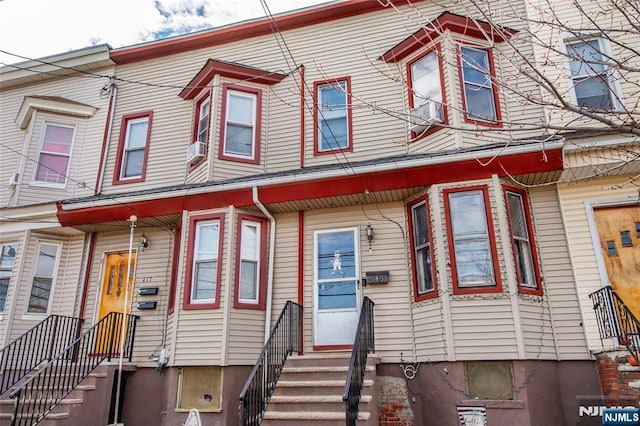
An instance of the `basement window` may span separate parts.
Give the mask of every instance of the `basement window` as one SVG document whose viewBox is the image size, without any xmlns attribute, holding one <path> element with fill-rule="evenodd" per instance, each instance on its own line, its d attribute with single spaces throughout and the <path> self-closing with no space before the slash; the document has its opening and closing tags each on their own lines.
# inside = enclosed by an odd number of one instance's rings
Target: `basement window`
<svg viewBox="0 0 640 426">
<path fill-rule="evenodd" d="M 178 394 L 176 410 L 181 411 L 188 411 L 195 408 L 202 412 L 221 412 L 223 374 L 221 367 L 182 367 L 179 372 Z"/>
<path fill-rule="evenodd" d="M 480 361 L 478 362 L 465 362 L 465 373 L 468 385 L 469 395 L 471 399 L 514 400 L 514 383 L 513 378 L 512 363 L 507 361 Z"/>
</svg>

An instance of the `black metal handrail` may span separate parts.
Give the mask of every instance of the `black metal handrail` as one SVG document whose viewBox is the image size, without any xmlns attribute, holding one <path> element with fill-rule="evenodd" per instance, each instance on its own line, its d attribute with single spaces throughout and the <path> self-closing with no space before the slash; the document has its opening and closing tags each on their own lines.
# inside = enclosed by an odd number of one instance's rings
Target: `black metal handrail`
<svg viewBox="0 0 640 426">
<path fill-rule="evenodd" d="M 619 344 L 623 344 L 632 355 L 637 359 L 640 347 L 640 323 L 624 302 L 619 296 L 609 285 L 599 290 L 590 294 L 596 316 L 601 342 L 606 338 L 617 338 Z"/>
<path fill-rule="evenodd" d="M 51 315 L 42 321 L 0 350 L 0 395 L 2 395 L 31 372 L 43 362 L 51 359 L 78 337 L 81 326 L 84 320 L 80 318 L 57 315 Z"/>
<path fill-rule="evenodd" d="M 365 296 L 363 300 L 362 308 L 360 314 L 353 346 L 343 396 L 343 400 L 345 404 L 347 426 L 355 426 L 357 422 L 359 407 L 366 369 L 367 359 L 368 353 L 375 351 L 375 343 L 373 309 L 375 303 Z"/>
<path fill-rule="evenodd" d="M 265 344 L 259 357 L 240 395 L 240 406 L 241 424 L 245 426 L 260 425 L 270 399 L 275 389 L 279 377 L 288 356 L 294 352 L 300 353 L 302 349 L 302 315 L 303 307 L 291 301 L 287 301 L 271 332 L 270 336 Z"/>
<path fill-rule="evenodd" d="M 114 312 L 110 312 L 98 322 L 56 355 L 45 365 L 31 375 L 13 391 L 9 396 L 15 400 L 11 425 L 35 425 L 40 421 L 82 382 L 105 359 L 110 360 L 121 356 L 131 362 L 135 332 L 138 316 Z"/>
</svg>

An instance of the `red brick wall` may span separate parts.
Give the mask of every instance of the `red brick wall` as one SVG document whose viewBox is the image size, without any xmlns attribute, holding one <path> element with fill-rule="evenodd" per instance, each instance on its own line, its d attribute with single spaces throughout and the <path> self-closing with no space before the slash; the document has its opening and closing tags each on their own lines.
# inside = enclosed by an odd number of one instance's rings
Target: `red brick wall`
<svg viewBox="0 0 640 426">
<path fill-rule="evenodd" d="M 601 385 L 603 399 L 606 406 L 639 406 L 640 396 L 640 389 L 631 388 L 628 382 L 640 381 L 640 367 L 631 367 L 628 363 L 627 356 L 621 355 L 621 352 L 609 353 L 605 352 L 597 355 L 596 360 L 596 364 Z"/>
</svg>

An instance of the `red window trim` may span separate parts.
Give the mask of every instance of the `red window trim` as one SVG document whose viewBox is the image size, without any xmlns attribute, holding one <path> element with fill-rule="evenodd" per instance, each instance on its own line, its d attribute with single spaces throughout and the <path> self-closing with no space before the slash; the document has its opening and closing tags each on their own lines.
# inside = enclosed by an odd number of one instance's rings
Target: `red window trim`
<svg viewBox="0 0 640 426">
<path fill-rule="evenodd" d="M 211 90 L 207 89 L 194 99 L 194 110 L 192 126 L 192 132 L 190 145 L 197 141 L 198 133 L 198 128 L 200 116 L 200 106 L 205 100 L 209 99 L 209 110 L 207 120 L 207 134 L 205 144 L 205 154 L 203 158 L 189 165 L 188 172 L 190 172 L 204 162 L 208 156 L 210 135 L 210 128 L 212 107 Z"/>
<path fill-rule="evenodd" d="M 145 181 L 147 162 L 149 147 L 152 126 L 153 110 L 129 114 L 122 115 L 121 124 L 116 159 L 112 184 L 115 185 L 141 182 Z M 129 121 L 141 118 L 148 117 L 148 121 L 147 136 L 145 146 L 141 176 L 137 178 L 132 178 L 128 179 L 120 177 L 123 161 L 125 142 L 126 133 Z"/>
<path fill-rule="evenodd" d="M 219 308 L 220 304 L 221 280 L 221 264 L 223 249 L 224 219 L 224 213 L 214 213 L 192 216 L 189 220 L 189 229 L 188 236 L 189 242 L 187 256 L 187 265 L 186 269 L 184 290 L 183 309 L 188 310 L 211 309 Z M 218 249 L 219 254 L 217 268 L 217 280 L 215 301 L 212 303 L 191 303 L 191 297 L 193 266 L 193 260 L 195 245 L 196 226 L 199 221 L 219 220 L 220 226 Z"/>
<path fill-rule="evenodd" d="M 314 81 L 313 85 L 314 87 L 313 97 L 314 109 L 313 115 L 314 133 L 314 143 L 313 147 L 314 151 L 314 157 L 318 156 L 331 155 L 342 152 L 353 152 L 352 113 L 351 102 L 352 104 L 351 87 L 351 76 L 345 76 L 326 80 Z M 318 86 L 330 83 L 338 83 L 342 81 L 346 81 L 347 119 L 348 146 L 346 148 L 323 151 L 319 151 L 319 133 L 318 100 Z"/>
<path fill-rule="evenodd" d="M 425 195 L 412 201 L 406 206 L 407 212 L 409 231 L 409 237 L 411 252 L 411 264 L 413 277 L 414 299 L 415 302 L 436 298 L 438 297 L 438 288 L 436 276 L 436 272 L 434 252 L 433 234 L 431 224 L 431 218 L 429 210 L 429 206 L 428 195 Z M 422 202 L 424 201 L 426 209 L 426 222 L 428 225 L 431 261 L 431 273 L 434 287 L 432 291 L 429 291 L 423 294 L 419 294 L 419 287 L 417 269 L 417 262 L 415 257 L 414 234 L 412 207 Z"/>
<path fill-rule="evenodd" d="M 495 235 L 490 206 L 491 206 L 488 191 L 487 185 L 475 185 L 465 187 L 444 189 L 443 193 L 448 241 L 452 280 L 453 284 L 453 294 L 457 295 L 487 293 L 502 293 L 502 285 L 501 276 L 497 254 Z M 464 287 L 458 287 L 458 282 L 452 224 L 448 197 L 450 193 L 461 192 L 468 192 L 480 189 L 483 193 L 485 208 L 485 217 L 487 221 L 487 230 L 489 238 L 491 252 L 494 272 L 495 286 Z"/>
<path fill-rule="evenodd" d="M 172 314 L 175 309 L 175 300 L 179 269 L 178 267 L 179 263 L 181 242 L 182 227 L 181 221 L 179 221 L 174 228 L 174 238 L 173 245 L 172 262 L 170 282 L 167 313 Z"/>
<path fill-rule="evenodd" d="M 244 86 L 232 83 L 224 83 L 222 92 L 221 119 L 219 149 L 218 159 L 243 163 L 254 164 L 260 164 L 261 142 L 262 105 L 262 90 L 258 88 Z M 226 131 L 227 99 L 228 90 L 252 94 L 256 96 L 255 126 L 254 131 L 255 138 L 254 143 L 254 158 L 246 158 L 233 156 L 224 154 Z"/>
<path fill-rule="evenodd" d="M 236 244 L 236 258 L 234 288 L 234 308 L 242 309 L 265 310 L 266 306 L 267 270 L 266 264 L 267 258 L 267 220 L 261 217 L 244 214 L 237 214 L 237 221 Z M 260 235 L 259 260 L 260 269 L 258 272 L 258 298 L 257 303 L 240 302 L 239 297 L 240 269 L 241 263 L 241 236 L 242 226 L 244 221 L 257 222 L 261 224 L 260 229 Z"/>
<path fill-rule="evenodd" d="M 465 43 L 456 46 L 458 61 L 458 74 L 460 85 L 460 92 L 462 100 L 462 107 L 465 122 L 476 125 L 480 125 L 486 127 L 502 128 L 503 127 L 499 97 L 497 85 L 495 81 L 496 76 L 493 55 L 493 49 L 488 47 L 471 43 Z M 492 84 L 491 85 L 496 115 L 496 122 L 474 119 L 469 117 L 467 113 L 462 63 L 462 58 L 461 47 L 465 46 L 480 50 L 487 52 L 488 59 Z"/>
<path fill-rule="evenodd" d="M 537 248 L 535 242 L 535 238 L 528 194 L 525 190 L 507 185 L 504 185 L 503 188 L 510 231 L 510 236 L 516 271 L 516 275 L 518 283 L 519 293 L 542 296 L 543 294 L 541 275 L 539 268 L 539 261 L 537 253 Z M 518 261 L 515 249 L 515 241 L 513 237 L 513 232 L 511 226 L 511 214 L 509 209 L 507 195 L 509 191 L 521 195 L 523 203 L 523 207 L 525 212 L 526 223 L 530 246 L 536 283 L 536 288 L 525 287 L 521 285 L 521 273 L 518 266 Z"/>
<path fill-rule="evenodd" d="M 445 87 L 443 66 L 441 60 L 442 55 L 441 52 L 441 44 L 437 43 L 434 48 L 429 49 L 406 62 L 406 71 L 408 87 L 408 102 L 409 108 L 415 108 L 414 101 L 412 82 L 411 65 L 431 53 L 435 51 L 438 59 L 439 72 L 440 80 L 442 101 L 443 109 L 444 125 L 448 125 L 448 118 L 447 101 Z M 434 133 L 443 128 L 439 126 L 432 126 L 431 128 L 419 134 L 415 132 L 411 131 L 411 140 L 416 141 Z"/>
</svg>

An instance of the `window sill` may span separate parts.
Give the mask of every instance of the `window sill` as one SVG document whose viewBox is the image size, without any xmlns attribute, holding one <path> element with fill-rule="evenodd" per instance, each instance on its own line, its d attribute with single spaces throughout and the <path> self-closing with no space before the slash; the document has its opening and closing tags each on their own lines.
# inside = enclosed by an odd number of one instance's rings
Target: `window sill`
<svg viewBox="0 0 640 426">
<path fill-rule="evenodd" d="M 524 400 L 493 400 L 473 399 L 471 400 L 463 400 L 457 405 L 463 406 L 478 407 L 482 407 L 496 409 L 524 409 Z"/>
</svg>

